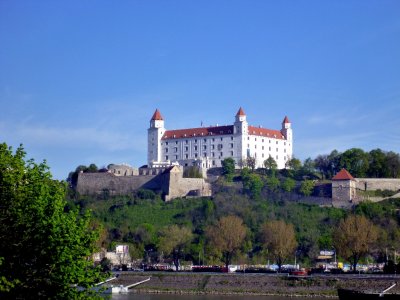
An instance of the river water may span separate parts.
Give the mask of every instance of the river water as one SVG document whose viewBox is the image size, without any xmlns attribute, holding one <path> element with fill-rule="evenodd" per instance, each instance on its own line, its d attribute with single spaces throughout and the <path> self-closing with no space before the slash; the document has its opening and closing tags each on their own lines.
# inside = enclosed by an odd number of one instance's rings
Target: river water
<svg viewBox="0 0 400 300">
<path fill-rule="evenodd" d="M 299 300 L 305 300 L 311 298 L 303 297 L 293 297 L 271 296 L 262 296 L 240 295 L 233 296 L 221 295 L 186 295 L 164 294 L 143 294 L 130 293 L 126 294 L 112 295 L 112 300 L 176 300 L 237 300 L 242 300 L 246 299 L 251 300 L 288 300 L 292 299 Z M 311 300 L 326 300 L 327 298 L 316 297 L 312 297 Z"/>
</svg>

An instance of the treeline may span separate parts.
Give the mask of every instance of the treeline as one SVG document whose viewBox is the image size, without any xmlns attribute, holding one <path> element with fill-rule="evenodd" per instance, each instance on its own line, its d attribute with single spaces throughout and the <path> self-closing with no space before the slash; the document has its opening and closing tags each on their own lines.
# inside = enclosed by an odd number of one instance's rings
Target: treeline
<svg viewBox="0 0 400 300">
<path fill-rule="evenodd" d="M 347 150 L 342 153 L 334 149 L 330 154 L 319 155 L 312 161 L 316 170 L 318 170 L 323 178 L 330 179 L 343 168 L 346 168 L 354 177 L 361 178 L 369 177 L 370 178 L 399 178 L 400 174 L 400 155 L 392 151 L 387 152 L 380 149 L 376 149 L 366 152 L 358 148 L 354 148 Z"/>
</svg>

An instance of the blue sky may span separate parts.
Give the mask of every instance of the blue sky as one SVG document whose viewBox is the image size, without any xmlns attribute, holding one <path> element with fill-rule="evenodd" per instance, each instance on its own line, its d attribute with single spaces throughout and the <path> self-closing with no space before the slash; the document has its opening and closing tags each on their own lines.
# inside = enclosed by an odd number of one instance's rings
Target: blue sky
<svg viewBox="0 0 400 300">
<path fill-rule="evenodd" d="M 378 148 L 400 152 L 400 0 L 277 1 L 259 0 L 169 1 L 22 1 L 0 0 L 0 141 L 16 147 L 23 142 L 29 156 L 38 161 L 46 159 L 55 178 L 63 179 L 80 164 L 96 163 L 100 167 L 112 163 L 128 163 L 137 167 L 146 163 L 147 130 L 150 118 L 156 108 L 160 109 L 165 119 L 167 130 L 213 124 L 231 124 L 239 107 L 243 107 L 251 124 L 279 130 L 284 116 L 288 115 L 294 129 L 294 154 L 301 159 L 331 152 L 334 148 L 342 151 L 357 146 L 367 151 Z"/>
</svg>

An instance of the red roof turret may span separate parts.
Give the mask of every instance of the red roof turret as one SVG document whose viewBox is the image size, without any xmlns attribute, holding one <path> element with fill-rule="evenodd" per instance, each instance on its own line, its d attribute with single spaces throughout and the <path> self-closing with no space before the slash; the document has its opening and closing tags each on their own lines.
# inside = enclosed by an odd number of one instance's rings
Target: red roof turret
<svg viewBox="0 0 400 300">
<path fill-rule="evenodd" d="M 332 179 L 333 180 L 355 180 L 353 176 L 345 169 L 344 168 L 336 174 Z"/>
<path fill-rule="evenodd" d="M 286 115 L 283 121 L 284 124 L 289 123 L 291 123 Z"/>
<path fill-rule="evenodd" d="M 151 119 L 152 120 L 163 120 L 163 118 L 159 110 L 157 108 L 153 115 Z"/>
<path fill-rule="evenodd" d="M 243 107 L 240 107 L 236 115 L 237 116 L 245 116 L 246 115 L 242 108 Z"/>
</svg>

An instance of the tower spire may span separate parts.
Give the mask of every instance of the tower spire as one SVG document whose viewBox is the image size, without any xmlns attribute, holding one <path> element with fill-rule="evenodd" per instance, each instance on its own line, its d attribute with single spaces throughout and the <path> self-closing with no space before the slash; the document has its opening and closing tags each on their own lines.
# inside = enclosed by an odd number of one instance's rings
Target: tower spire
<svg viewBox="0 0 400 300">
<path fill-rule="evenodd" d="M 157 109 L 156 109 L 151 119 L 152 120 L 164 120 L 159 110 Z"/>
<path fill-rule="evenodd" d="M 241 108 L 243 107 L 240 107 L 236 115 L 237 116 L 245 116 L 246 115 L 243 109 Z"/>
</svg>

